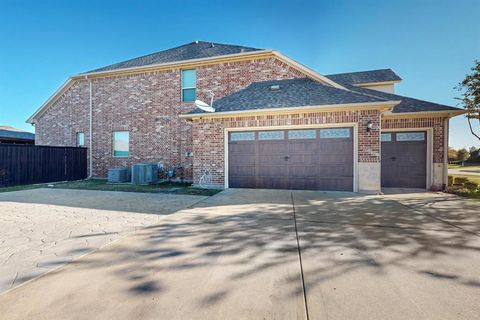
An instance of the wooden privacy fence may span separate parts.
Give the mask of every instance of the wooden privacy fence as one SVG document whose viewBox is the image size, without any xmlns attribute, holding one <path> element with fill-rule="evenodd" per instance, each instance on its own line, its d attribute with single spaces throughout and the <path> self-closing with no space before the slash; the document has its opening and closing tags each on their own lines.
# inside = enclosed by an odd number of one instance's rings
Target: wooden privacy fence
<svg viewBox="0 0 480 320">
<path fill-rule="evenodd" d="M 0 187 L 30 184 L 77 180 L 87 178 L 87 148 L 77 147 L 63 147 L 41 146 L 13 144 L 0 144 Z"/>
</svg>

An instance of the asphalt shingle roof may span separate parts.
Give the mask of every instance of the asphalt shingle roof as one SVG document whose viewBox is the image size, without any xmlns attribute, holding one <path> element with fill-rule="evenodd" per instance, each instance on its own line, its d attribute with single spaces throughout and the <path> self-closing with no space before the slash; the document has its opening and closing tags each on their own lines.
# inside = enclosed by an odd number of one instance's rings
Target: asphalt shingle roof
<svg viewBox="0 0 480 320">
<path fill-rule="evenodd" d="M 16 139 L 29 140 L 34 140 L 36 136 L 32 133 L 23 131 L 12 127 L 6 126 L 0 126 L 0 138 Z"/>
<path fill-rule="evenodd" d="M 457 108 L 440 104 L 417 99 L 388 93 L 366 88 L 350 85 L 346 85 L 347 89 L 363 94 L 385 99 L 388 100 L 401 100 L 400 104 L 394 107 L 392 111 L 393 113 L 416 112 L 441 111 L 457 111 L 461 109 Z"/>
<path fill-rule="evenodd" d="M 274 108 L 293 107 L 325 105 L 370 102 L 378 102 L 385 101 L 385 99 L 353 92 L 328 86 L 307 78 L 298 78 L 300 79 L 277 80 L 257 82 L 253 83 L 247 87 L 221 99 L 214 102 L 213 105 L 217 112 L 223 112 Z M 193 114 L 204 112 L 198 108 L 189 113 Z M 280 86 L 278 90 L 272 90 L 271 87 L 276 85 Z"/>
<path fill-rule="evenodd" d="M 457 111 L 460 109 L 448 106 L 412 98 L 351 85 L 345 85 L 348 90 L 340 89 L 325 85 L 308 78 L 266 81 L 253 83 L 247 87 L 232 94 L 215 101 L 213 105 L 216 111 L 214 112 L 226 112 L 250 110 L 263 109 L 270 109 L 290 107 L 312 106 L 357 103 L 364 103 L 388 101 L 402 101 L 392 111 L 393 113 L 414 112 L 443 111 Z M 206 113 L 198 108 L 190 112 L 189 114 Z M 271 87 L 276 85 L 280 86 L 278 90 L 272 90 Z"/>
<path fill-rule="evenodd" d="M 230 45 L 217 43 L 198 41 L 193 42 L 173 48 L 147 55 L 139 57 L 89 71 L 86 73 L 94 72 L 109 71 L 126 68 L 137 67 L 172 62 L 204 58 L 255 51 L 262 50 L 256 48 L 234 45 Z"/>
<path fill-rule="evenodd" d="M 365 71 L 346 73 L 327 75 L 325 76 L 335 82 L 343 84 L 352 84 L 371 83 L 391 81 L 398 81 L 402 80 L 393 70 L 389 69 L 381 69 L 379 70 L 375 70 Z"/>
</svg>

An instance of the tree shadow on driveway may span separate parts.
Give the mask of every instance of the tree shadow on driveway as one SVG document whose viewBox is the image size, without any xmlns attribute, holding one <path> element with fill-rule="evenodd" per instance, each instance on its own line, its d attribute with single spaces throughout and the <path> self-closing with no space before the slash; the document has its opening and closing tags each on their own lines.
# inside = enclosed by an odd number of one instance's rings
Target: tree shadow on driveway
<svg viewBox="0 0 480 320">
<path fill-rule="evenodd" d="M 394 318 L 418 317 L 419 313 L 411 299 L 414 290 L 418 294 L 416 303 L 437 306 L 426 313 L 434 318 L 437 309 L 445 315 L 466 315 L 479 314 L 471 295 L 479 294 L 478 282 L 480 255 L 479 236 L 460 230 L 387 197 L 311 192 L 295 192 L 283 191 L 265 193 L 260 190 L 227 190 L 195 206 L 168 217 L 160 224 L 152 226 L 71 264 L 64 268 L 0 298 L 0 310 L 9 315 L 21 315 L 25 312 L 66 319 L 78 314 L 103 318 L 129 319 L 133 318 L 198 319 L 252 318 L 281 319 L 304 318 L 305 307 L 296 231 L 297 227 L 303 265 L 306 296 L 312 320 L 328 311 L 331 317 L 365 318 L 367 307 Z M 446 298 L 442 288 L 446 283 L 455 288 L 455 296 L 448 297 L 451 304 L 460 303 L 447 309 L 441 305 Z M 436 213 L 440 216 L 454 218 L 455 213 L 439 208 Z M 478 221 L 469 227 L 478 233 Z M 432 301 L 426 298 L 429 294 L 435 297 Z M 349 301 L 348 308 L 340 301 Z M 45 289 L 52 293 L 45 297 Z M 455 219 L 468 219 L 459 215 Z"/>
</svg>

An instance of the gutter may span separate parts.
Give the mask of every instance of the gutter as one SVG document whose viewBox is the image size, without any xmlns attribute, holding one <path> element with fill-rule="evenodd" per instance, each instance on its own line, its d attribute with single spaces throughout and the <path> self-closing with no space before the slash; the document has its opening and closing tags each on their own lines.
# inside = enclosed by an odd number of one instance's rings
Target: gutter
<svg viewBox="0 0 480 320">
<path fill-rule="evenodd" d="M 444 116 L 448 118 L 450 118 L 467 113 L 467 111 L 465 110 L 459 109 L 457 110 L 445 110 L 429 111 L 407 112 L 401 112 L 397 113 L 391 112 L 386 112 L 384 115 L 385 117 L 392 118 L 410 116 L 417 116 L 421 117 L 430 116 Z"/>
</svg>

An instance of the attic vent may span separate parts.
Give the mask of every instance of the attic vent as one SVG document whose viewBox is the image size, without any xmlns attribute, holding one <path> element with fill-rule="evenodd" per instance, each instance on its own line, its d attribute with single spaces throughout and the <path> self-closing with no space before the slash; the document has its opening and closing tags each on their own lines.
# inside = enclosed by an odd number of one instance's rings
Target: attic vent
<svg viewBox="0 0 480 320">
<path fill-rule="evenodd" d="M 280 85 L 271 85 L 270 87 L 270 91 L 276 91 L 280 90 Z"/>
</svg>

